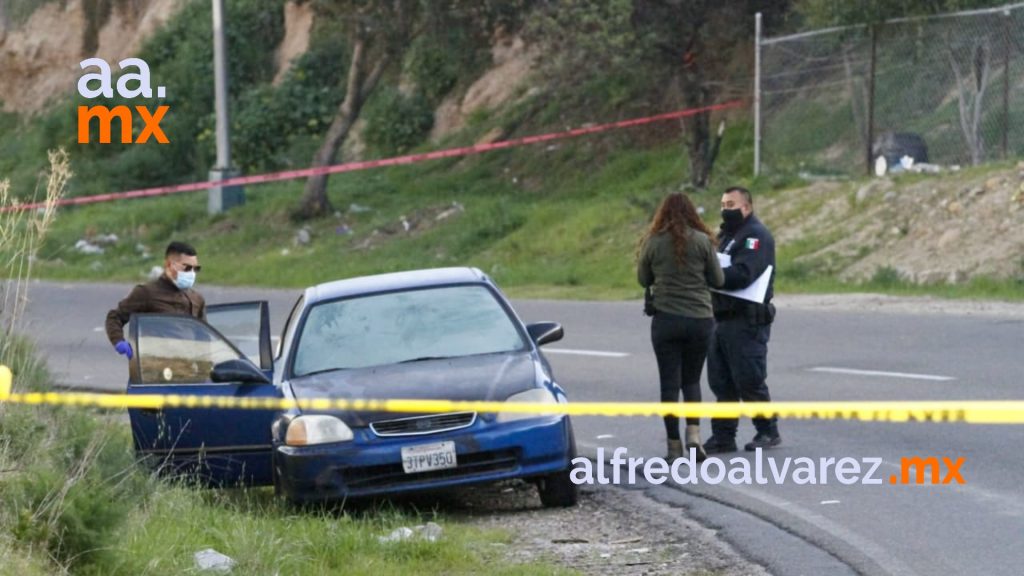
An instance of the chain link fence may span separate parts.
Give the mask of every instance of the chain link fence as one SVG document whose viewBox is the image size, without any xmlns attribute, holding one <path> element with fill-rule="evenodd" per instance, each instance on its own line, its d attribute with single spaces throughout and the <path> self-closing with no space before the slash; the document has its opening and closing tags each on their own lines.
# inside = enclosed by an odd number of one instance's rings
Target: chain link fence
<svg viewBox="0 0 1024 576">
<path fill-rule="evenodd" d="M 967 166 L 1024 155 L 1024 3 L 999 8 L 927 17 L 892 20 L 877 25 L 841 27 L 761 40 L 760 100 L 761 104 L 761 173 L 798 172 L 806 176 L 858 175 L 873 172 L 881 156 L 890 168 L 904 156 L 939 166 Z"/>
</svg>

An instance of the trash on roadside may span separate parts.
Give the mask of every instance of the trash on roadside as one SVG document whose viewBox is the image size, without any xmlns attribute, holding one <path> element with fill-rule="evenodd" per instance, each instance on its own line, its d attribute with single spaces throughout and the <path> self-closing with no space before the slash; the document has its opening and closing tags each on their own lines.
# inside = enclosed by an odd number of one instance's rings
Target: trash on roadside
<svg viewBox="0 0 1024 576">
<path fill-rule="evenodd" d="M 311 240 L 311 230 L 307 227 L 302 227 L 296 234 L 294 241 L 296 245 L 304 246 L 310 244 Z"/>
<path fill-rule="evenodd" d="M 401 527 L 392 531 L 389 535 L 378 537 L 378 541 L 382 543 L 397 542 L 406 540 L 412 537 L 414 534 L 413 530 L 407 527 Z"/>
<path fill-rule="evenodd" d="M 371 207 L 360 205 L 355 203 L 351 203 L 348 209 L 348 212 L 353 213 L 362 213 L 369 212 L 373 210 Z"/>
<path fill-rule="evenodd" d="M 342 224 L 344 225 L 339 226 L 335 228 L 335 235 L 350 235 L 354 233 L 350 226 Z"/>
<path fill-rule="evenodd" d="M 195 553 L 194 558 L 197 569 L 201 571 L 210 571 L 222 573 L 229 573 L 235 565 L 235 561 L 229 557 L 218 552 L 213 549 L 207 549 Z"/>
<path fill-rule="evenodd" d="M 433 522 L 429 522 L 425 525 L 420 525 L 411 530 L 409 527 L 401 527 L 394 530 L 388 535 L 378 537 L 378 541 L 382 543 L 399 542 L 415 538 L 431 542 L 435 542 L 441 537 L 443 530 L 441 526 Z"/>
<path fill-rule="evenodd" d="M 114 244 L 119 241 L 119 237 L 115 234 L 107 234 L 109 235 L 100 234 L 93 238 L 93 243 L 97 245 L 105 245 Z"/>
<path fill-rule="evenodd" d="M 164 271 L 162 267 L 158 266 L 153 266 L 150 270 L 147 275 L 149 280 L 154 280 L 158 278 L 162 275 Z"/>
<path fill-rule="evenodd" d="M 77 241 L 74 248 L 80 253 L 87 254 L 102 254 L 105 252 L 103 248 L 86 240 L 82 239 L 82 240 Z"/>
<path fill-rule="evenodd" d="M 451 207 L 439 213 L 435 218 L 436 221 L 440 221 L 448 218 L 456 214 L 461 213 L 465 210 L 463 205 L 457 202 L 453 202 Z"/>
<path fill-rule="evenodd" d="M 434 542 L 441 537 L 443 530 L 441 526 L 433 522 L 429 522 L 424 526 L 417 526 L 416 529 L 420 538 L 427 541 Z"/>
</svg>

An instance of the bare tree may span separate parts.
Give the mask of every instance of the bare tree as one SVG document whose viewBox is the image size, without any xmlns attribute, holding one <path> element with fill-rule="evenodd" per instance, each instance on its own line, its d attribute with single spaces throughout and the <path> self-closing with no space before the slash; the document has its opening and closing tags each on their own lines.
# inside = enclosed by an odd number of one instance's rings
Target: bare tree
<svg viewBox="0 0 1024 576">
<path fill-rule="evenodd" d="M 869 132 L 866 119 L 867 115 L 868 100 L 867 91 L 862 78 L 856 78 L 850 58 L 851 45 L 844 45 L 841 53 L 843 62 L 846 87 L 857 132 L 861 140 L 863 149 L 868 145 Z"/>
<path fill-rule="evenodd" d="M 971 77 L 966 77 L 952 48 L 947 51 L 952 69 L 956 78 L 960 123 L 962 132 L 971 154 L 972 166 L 981 163 L 984 157 L 984 140 L 980 131 L 982 104 L 988 83 L 991 66 L 991 51 L 988 38 L 974 42 L 971 66 Z"/>
<path fill-rule="evenodd" d="M 640 36 L 654 48 L 650 55 L 656 69 L 667 70 L 685 108 L 704 108 L 715 104 L 725 95 L 730 65 L 742 54 L 752 52 L 750 38 L 755 12 L 762 11 L 770 25 L 788 9 L 790 0 L 633 0 L 633 22 Z M 713 133 L 711 127 L 711 112 L 702 112 L 684 118 L 682 122 L 686 150 L 690 168 L 690 183 L 697 188 L 707 188 L 722 132 Z"/>
<path fill-rule="evenodd" d="M 367 101 L 389 71 L 400 66 L 409 49 L 421 35 L 446 34 L 456 26 L 478 41 L 486 41 L 495 28 L 513 23 L 529 6 L 528 0 L 450 0 L 443 2 L 416 0 L 314 0 L 314 6 L 324 17 L 346 23 L 351 53 L 346 77 L 345 96 L 334 115 L 323 141 L 313 158 L 312 167 L 325 167 L 334 163 L 339 151 L 359 117 Z M 295 215 L 302 219 L 318 217 L 333 211 L 327 195 L 328 175 L 311 176 L 307 181 L 303 198 Z"/>
<path fill-rule="evenodd" d="M 324 167 L 333 164 L 342 145 L 345 141 L 369 97 L 379 84 L 382 76 L 393 63 L 400 61 L 405 49 L 417 33 L 414 26 L 421 4 L 413 0 L 392 0 L 388 2 L 324 0 L 315 5 L 320 10 L 347 21 L 351 48 L 344 98 L 334 115 L 323 141 L 313 158 L 312 167 Z M 304 219 L 317 217 L 332 212 L 332 207 L 327 196 L 327 174 L 312 176 L 307 180 L 303 198 L 295 216 Z"/>
</svg>

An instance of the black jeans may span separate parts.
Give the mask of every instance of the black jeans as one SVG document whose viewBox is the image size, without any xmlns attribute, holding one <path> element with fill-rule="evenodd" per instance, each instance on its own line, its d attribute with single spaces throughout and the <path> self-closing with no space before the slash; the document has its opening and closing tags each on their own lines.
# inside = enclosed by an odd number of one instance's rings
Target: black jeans
<svg viewBox="0 0 1024 576">
<path fill-rule="evenodd" d="M 770 337 L 770 325 L 751 325 L 746 318 L 733 318 L 718 322 L 712 335 L 708 358 L 708 379 L 710 387 L 719 402 L 770 402 L 770 395 L 766 382 L 767 372 L 767 344 Z M 712 431 L 714 436 L 726 439 L 735 438 L 739 421 L 734 418 L 712 418 Z M 777 435 L 777 418 L 753 418 L 755 427 L 759 433 Z"/>
<path fill-rule="evenodd" d="M 681 391 L 685 402 L 701 402 L 700 376 L 706 357 L 714 323 L 713 318 L 694 318 L 661 312 L 657 312 L 651 322 L 651 337 L 659 371 L 662 402 L 678 402 Z M 679 419 L 675 416 L 666 416 L 664 420 L 668 439 L 680 439 Z M 700 418 L 687 418 L 687 424 L 699 425 Z"/>
</svg>

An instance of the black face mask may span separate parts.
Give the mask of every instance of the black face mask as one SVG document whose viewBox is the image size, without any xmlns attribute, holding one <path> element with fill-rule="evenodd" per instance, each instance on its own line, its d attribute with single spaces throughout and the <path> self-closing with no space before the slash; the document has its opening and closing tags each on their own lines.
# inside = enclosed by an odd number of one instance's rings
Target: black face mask
<svg viewBox="0 0 1024 576">
<path fill-rule="evenodd" d="M 741 226 L 744 220 L 744 217 L 741 209 L 724 209 L 721 211 L 721 215 L 723 222 L 723 227 L 727 230 L 736 230 Z"/>
</svg>

